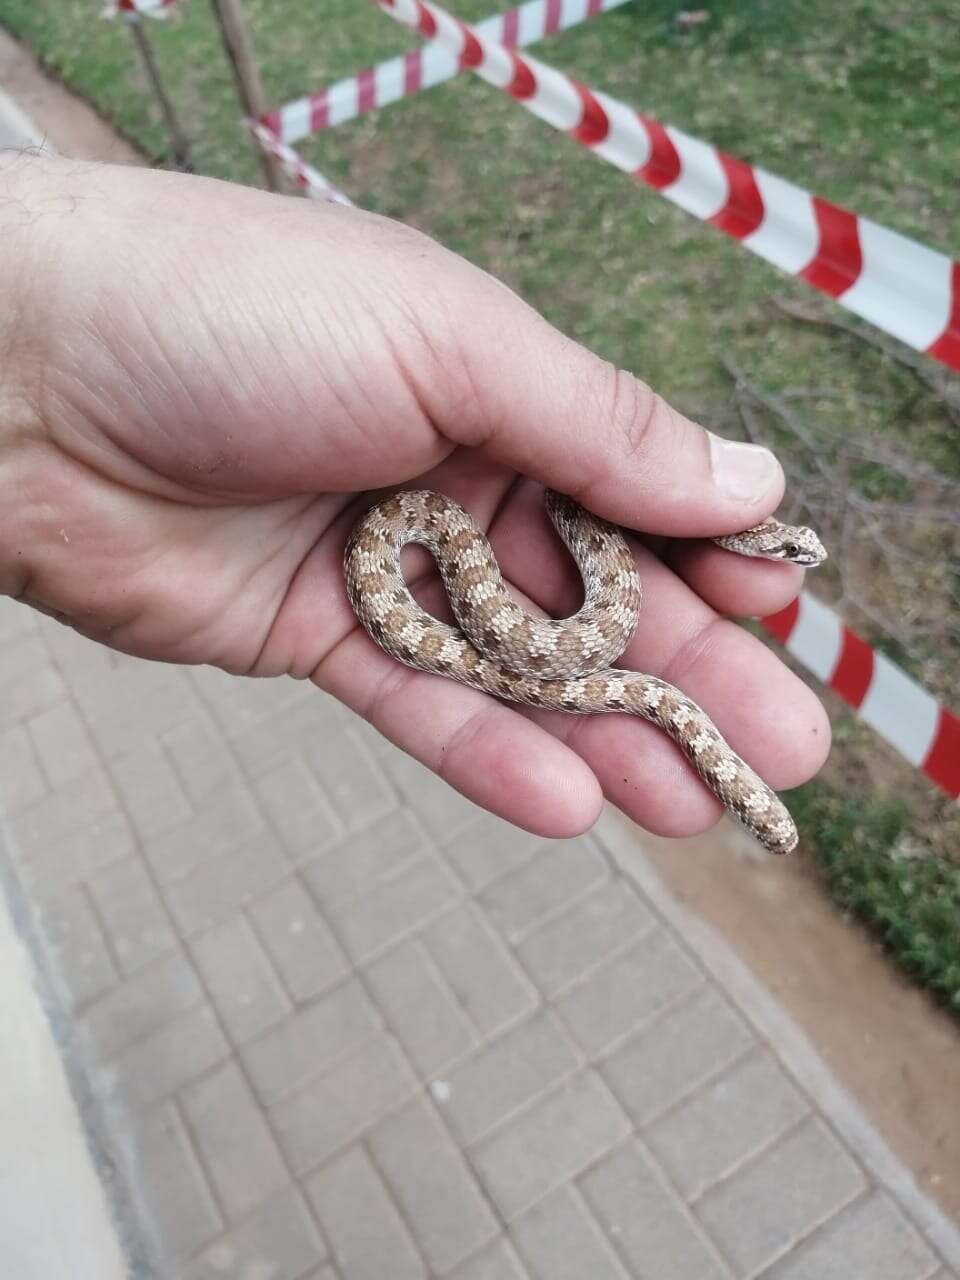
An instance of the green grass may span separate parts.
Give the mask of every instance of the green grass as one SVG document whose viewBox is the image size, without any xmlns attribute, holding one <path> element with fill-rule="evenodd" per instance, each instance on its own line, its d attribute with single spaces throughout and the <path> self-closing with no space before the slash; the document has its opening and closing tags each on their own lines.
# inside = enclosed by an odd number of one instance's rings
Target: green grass
<svg viewBox="0 0 960 1280">
<path fill-rule="evenodd" d="M 884 354 L 838 331 L 790 320 L 772 304 L 776 295 L 809 304 L 815 295 L 543 125 L 469 74 L 451 83 L 303 143 L 304 155 L 364 205 L 419 226 L 516 288 L 552 321 L 615 363 L 638 373 L 686 412 L 727 433 L 740 431 L 724 357 L 768 392 L 821 388 L 796 406 L 821 439 L 872 441 L 947 479 L 960 480 L 960 430 L 937 397 Z M 713 0 L 709 22 L 680 37 L 670 29 L 677 3 L 642 0 L 548 41 L 544 57 L 664 120 L 949 254 L 960 251 L 956 176 L 960 169 L 960 46 L 953 6 L 931 0 L 842 4 L 822 0 Z M 958 814 L 859 722 L 842 718 L 826 780 L 800 792 L 800 817 L 835 897 L 879 932 L 898 959 L 944 998 L 956 1004 L 960 899 L 949 863 L 960 845 Z M 151 156 L 162 160 L 166 141 L 124 26 L 96 20 L 97 0 L 0 0 L 0 21 Z M 278 103 L 413 46 L 413 37 L 362 0 L 243 0 L 268 95 Z M 244 183 L 260 179 L 206 0 L 185 0 L 175 22 L 147 26 L 167 85 L 180 109 L 201 172 Z M 908 647 L 853 614 L 850 620 L 947 700 L 960 683 L 960 549 L 953 529 L 891 525 L 886 532 L 897 544 L 918 537 L 923 574 L 907 565 L 903 582 L 890 582 L 868 557 L 851 565 L 875 606 L 924 623 L 949 622 L 945 636 L 917 631 Z M 847 490 L 881 501 L 933 501 L 931 485 L 902 478 L 869 457 L 845 462 L 838 444 L 822 444 L 826 478 L 774 417 L 763 415 L 764 431 L 818 498 L 842 501 Z M 456 0 L 455 9 L 468 20 L 509 6 L 510 0 Z M 839 590 L 828 568 L 815 588 L 828 598 Z M 902 814 L 882 798 L 891 792 L 910 797 Z M 920 856 L 904 862 L 896 852 L 906 840 Z"/>
</svg>

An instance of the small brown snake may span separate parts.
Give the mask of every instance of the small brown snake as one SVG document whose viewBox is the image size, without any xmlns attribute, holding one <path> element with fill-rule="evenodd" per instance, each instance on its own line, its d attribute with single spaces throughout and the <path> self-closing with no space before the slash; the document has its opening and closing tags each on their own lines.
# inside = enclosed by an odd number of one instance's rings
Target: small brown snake
<svg viewBox="0 0 960 1280">
<path fill-rule="evenodd" d="M 795 825 L 781 800 L 729 746 L 703 710 L 672 685 L 652 676 L 612 666 L 631 640 L 640 614 L 641 582 L 624 533 L 560 494 L 546 491 L 547 512 L 578 566 L 586 588 L 583 607 L 571 618 L 559 621 L 527 614 L 509 594 L 489 542 L 470 515 L 452 499 L 427 491 L 408 491 L 386 499 L 366 513 L 353 530 L 344 555 L 348 596 L 363 627 L 384 650 L 407 665 L 454 679 L 505 700 L 572 713 L 624 712 L 639 715 L 661 727 L 676 743 L 720 802 L 772 853 L 787 853 L 798 843 Z M 718 545 L 739 554 L 814 566 L 827 557 L 815 532 L 771 519 L 743 532 L 713 539 Z M 414 600 L 401 573 L 400 550 L 409 542 L 423 543 L 436 558 L 459 628 L 428 615 Z"/>
</svg>

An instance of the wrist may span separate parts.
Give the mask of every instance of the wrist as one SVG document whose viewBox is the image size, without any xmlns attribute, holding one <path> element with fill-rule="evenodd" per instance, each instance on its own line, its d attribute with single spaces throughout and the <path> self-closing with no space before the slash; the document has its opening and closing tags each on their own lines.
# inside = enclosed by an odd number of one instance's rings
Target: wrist
<svg viewBox="0 0 960 1280">
<path fill-rule="evenodd" d="M 30 576 L 30 528 L 38 514 L 33 476 L 45 450 L 46 434 L 42 409 L 51 303 L 49 257 L 43 246 L 49 238 L 50 213 L 60 218 L 64 205 L 58 174 L 62 162 L 20 153 L 0 154 L 0 426 L 0 594 L 22 595 Z"/>
</svg>

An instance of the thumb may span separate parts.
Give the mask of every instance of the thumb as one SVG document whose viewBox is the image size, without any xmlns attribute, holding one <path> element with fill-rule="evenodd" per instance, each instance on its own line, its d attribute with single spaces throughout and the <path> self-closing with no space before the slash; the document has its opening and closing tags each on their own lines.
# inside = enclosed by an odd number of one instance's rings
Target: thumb
<svg viewBox="0 0 960 1280">
<path fill-rule="evenodd" d="M 709 536 L 748 528 L 773 511 L 783 495 L 784 479 L 780 464 L 767 448 L 722 439 L 680 414 L 645 384 L 568 339 L 506 289 L 491 281 L 492 289 L 481 299 L 472 294 L 469 317 L 461 317 L 457 349 L 469 396 L 457 395 L 454 415 L 435 418 L 436 425 L 452 440 L 478 447 L 522 473 L 575 498 L 592 511 L 615 522 L 651 533 L 678 536 Z"/>
</svg>

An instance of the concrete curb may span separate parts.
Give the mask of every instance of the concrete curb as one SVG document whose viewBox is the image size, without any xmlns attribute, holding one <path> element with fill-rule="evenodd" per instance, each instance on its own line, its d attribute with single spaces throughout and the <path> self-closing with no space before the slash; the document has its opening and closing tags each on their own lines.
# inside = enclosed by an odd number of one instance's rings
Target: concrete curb
<svg viewBox="0 0 960 1280">
<path fill-rule="evenodd" d="M 41 148 L 50 152 L 55 151 L 47 138 L 11 97 L 0 90 L 0 148 Z"/>
<path fill-rule="evenodd" d="M 5 1264 L 20 1280 L 74 1280 L 79 1275 L 97 1276 L 99 1280 L 125 1280 L 130 1274 L 100 1178 L 91 1155 L 83 1122 L 72 1094 L 65 1066 L 38 988 L 38 975 L 26 943 L 19 933 L 0 882 L 0 986 L 3 1017 L 0 1032 L 0 1121 L 4 1137 L 0 1149 L 0 1226 Z"/>
</svg>

